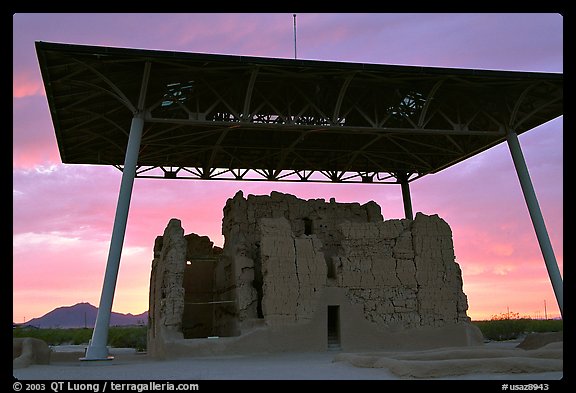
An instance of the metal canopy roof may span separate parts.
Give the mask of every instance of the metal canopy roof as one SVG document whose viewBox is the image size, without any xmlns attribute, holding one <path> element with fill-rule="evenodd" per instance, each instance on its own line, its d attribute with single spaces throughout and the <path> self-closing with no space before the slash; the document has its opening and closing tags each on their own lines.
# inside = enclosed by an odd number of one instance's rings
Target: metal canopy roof
<svg viewBox="0 0 576 393">
<path fill-rule="evenodd" d="M 563 115 L 563 74 L 366 64 L 206 54 L 36 42 L 36 49 L 61 157 L 63 163 L 112 165 L 122 168 L 131 121 L 138 105 L 146 63 L 149 71 L 145 100 L 145 122 L 138 160 L 137 177 L 304 181 L 327 181 L 396 182 L 400 174 L 410 181 L 430 173 L 435 173 L 504 141 L 507 128 L 519 134 Z"/>
</svg>

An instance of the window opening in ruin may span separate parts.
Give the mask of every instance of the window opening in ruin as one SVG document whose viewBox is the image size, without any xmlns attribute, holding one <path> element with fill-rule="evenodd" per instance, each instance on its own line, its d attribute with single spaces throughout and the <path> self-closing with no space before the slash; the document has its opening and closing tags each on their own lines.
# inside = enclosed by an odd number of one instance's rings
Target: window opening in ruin
<svg viewBox="0 0 576 393">
<path fill-rule="evenodd" d="M 260 242 L 256 242 L 252 258 L 254 262 L 254 279 L 251 284 L 256 291 L 257 295 L 257 318 L 262 319 L 264 318 L 262 307 L 263 291 L 263 282 L 262 269 L 260 257 Z"/>
<path fill-rule="evenodd" d="M 338 305 L 329 305 L 327 308 L 327 325 L 328 345 L 328 349 L 336 349 L 340 348 L 340 311 Z"/>
<path fill-rule="evenodd" d="M 261 276 L 261 272 L 258 277 L 253 280 L 253 286 L 256 290 L 257 294 L 257 318 L 262 319 L 264 318 L 263 309 L 262 310 L 263 290 L 263 282 Z"/>
<path fill-rule="evenodd" d="M 304 234 L 307 235 L 312 235 L 313 231 L 313 222 L 312 220 L 308 218 L 305 218 L 303 219 L 304 223 Z"/>
<path fill-rule="evenodd" d="M 327 255 L 325 257 L 327 268 L 327 278 L 331 279 L 335 279 L 336 277 L 336 271 L 335 267 L 334 262 L 331 256 Z"/>
</svg>

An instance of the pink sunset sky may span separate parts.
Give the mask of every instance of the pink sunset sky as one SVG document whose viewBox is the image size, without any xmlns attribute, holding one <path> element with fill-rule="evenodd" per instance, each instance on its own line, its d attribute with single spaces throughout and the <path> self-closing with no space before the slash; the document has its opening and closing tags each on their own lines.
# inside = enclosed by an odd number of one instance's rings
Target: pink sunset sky
<svg viewBox="0 0 576 393">
<path fill-rule="evenodd" d="M 162 14 L 14 14 L 13 19 L 13 321 L 19 323 L 38 317 L 55 308 L 86 301 L 98 307 L 122 172 L 110 166 L 62 165 L 34 48 L 35 41 L 268 57 L 294 58 L 293 13 L 263 14 Z M 452 227 L 456 260 L 461 268 L 469 306 L 468 314 L 474 321 L 509 311 L 533 317 L 544 317 L 544 303 L 549 318 L 560 314 L 507 145 L 503 143 L 435 175 L 430 175 L 411 183 L 413 211 L 439 215 Z M 297 55 L 301 59 L 463 68 L 563 73 L 563 17 L 558 14 L 298 14 L 297 19 Z M 223 246 L 221 231 L 222 207 L 239 190 L 247 194 L 268 194 L 274 190 L 293 194 L 300 198 L 336 198 L 337 202 L 378 202 L 386 219 L 404 217 L 400 186 L 392 185 L 301 184 L 258 182 L 136 179 L 133 194 L 114 302 L 113 311 L 136 314 L 147 310 L 153 242 L 172 217 L 180 218 L 185 231 L 209 236 L 216 245 Z M 563 269 L 563 120 L 562 116 L 519 137 L 561 273 Z"/>
</svg>

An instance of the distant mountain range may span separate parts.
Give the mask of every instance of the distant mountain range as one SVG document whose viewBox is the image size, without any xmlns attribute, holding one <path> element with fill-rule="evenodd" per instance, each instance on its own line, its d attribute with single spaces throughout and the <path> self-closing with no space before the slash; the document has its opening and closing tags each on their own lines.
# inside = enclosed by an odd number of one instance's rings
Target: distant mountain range
<svg viewBox="0 0 576 393">
<path fill-rule="evenodd" d="M 39 328 L 93 328 L 97 317 L 98 308 L 88 303 L 79 303 L 72 306 L 67 306 L 59 307 L 38 318 L 34 318 L 21 325 L 38 327 Z M 115 326 L 146 325 L 148 320 L 148 310 L 143 313 L 136 315 L 111 312 L 110 325 Z"/>
</svg>

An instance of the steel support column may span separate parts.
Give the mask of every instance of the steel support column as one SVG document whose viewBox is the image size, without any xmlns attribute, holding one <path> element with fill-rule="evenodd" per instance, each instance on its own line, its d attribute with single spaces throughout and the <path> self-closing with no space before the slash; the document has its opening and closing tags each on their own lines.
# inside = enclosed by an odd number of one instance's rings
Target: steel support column
<svg viewBox="0 0 576 393">
<path fill-rule="evenodd" d="M 135 114 L 132 120 L 119 193 L 113 229 L 106 268 L 97 317 L 92 337 L 83 360 L 105 360 L 112 359 L 108 352 L 107 346 L 108 332 L 113 301 L 125 233 L 129 209 L 136 169 L 144 121 L 144 116 L 142 112 Z"/>
<path fill-rule="evenodd" d="M 413 213 L 411 201 L 410 191 L 408 179 L 409 175 L 405 173 L 397 174 L 397 178 L 400 183 L 401 187 L 403 201 L 405 216 L 406 219 L 413 219 Z"/>
<path fill-rule="evenodd" d="M 563 313 L 563 281 L 559 269 L 544 221 L 527 167 L 520 145 L 517 134 L 513 130 L 508 130 L 506 134 L 507 141 L 520 183 L 539 244 L 552 285 L 559 308 L 561 313 Z"/>
</svg>

